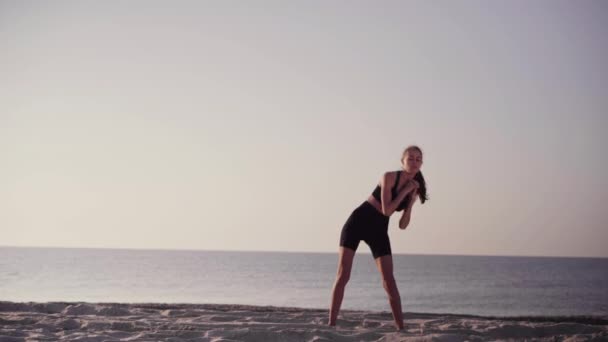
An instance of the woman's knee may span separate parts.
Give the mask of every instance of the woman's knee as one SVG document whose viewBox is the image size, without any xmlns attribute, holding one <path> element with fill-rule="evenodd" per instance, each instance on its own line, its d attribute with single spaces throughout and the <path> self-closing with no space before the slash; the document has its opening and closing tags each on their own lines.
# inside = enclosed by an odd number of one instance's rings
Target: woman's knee
<svg viewBox="0 0 608 342">
<path fill-rule="evenodd" d="M 397 287 L 395 278 L 392 276 L 386 276 L 384 277 L 383 278 L 383 285 L 387 292 L 392 293 L 397 291 Z"/>
<path fill-rule="evenodd" d="M 336 279 L 336 283 L 339 285 L 345 286 L 348 282 L 350 278 L 350 272 L 343 271 L 339 271 L 337 274 Z"/>
</svg>

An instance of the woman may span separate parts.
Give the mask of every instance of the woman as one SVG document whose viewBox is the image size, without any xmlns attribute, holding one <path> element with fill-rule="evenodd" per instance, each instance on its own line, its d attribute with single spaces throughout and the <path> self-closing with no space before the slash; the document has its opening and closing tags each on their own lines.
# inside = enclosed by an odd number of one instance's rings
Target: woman
<svg viewBox="0 0 608 342">
<path fill-rule="evenodd" d="M 344 289 L 349 279 L 353 260 L 356 250 L 361 240 L 365 241 L 370 248 L 383 280 L 383 285 L 387 293 L 393 316 L 397 329 L 403 329 L 403 321 L 400 296 L 393 274 L 393 267 L 388 229 L 389 217 L 396 211 L 404 210 L 399 223 L 399 229 L 405 229 L 410 221 L 412 206 L 418 197 L 423 204 L 427 199 L 426 184 L 420 169 L 422 165 L 422 150 L 413 144 L 405 149 L 401 157 L 402 171 L 391 171 L 384 173 L 378 185 L 368 199 L 352 212 L 342 229 L 340 239 L 339 261 L 336 279 L 333 288 L 331 305 L 329 315 L 329 326 L 335 326 L 344 293 Z"/>
</svg>

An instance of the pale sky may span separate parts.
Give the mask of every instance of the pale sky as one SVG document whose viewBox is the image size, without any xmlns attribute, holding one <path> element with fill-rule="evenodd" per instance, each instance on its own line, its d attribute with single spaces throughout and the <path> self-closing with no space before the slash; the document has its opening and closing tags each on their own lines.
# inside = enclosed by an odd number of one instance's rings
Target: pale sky
<svg viewBox="0 0 608 342">
<path fill-rule="evenodd" d="M 399 169 L 402 148 L 415 143 L 424 151 L 423 173 L 428 183 L 429 202 L 415 204 L 410 225 L 404 232 L 396 228 L 400 214 L 391 216 L 390 231 L 393 253 L 607 257 L 608 143 L 608 1 L 562 1 L 534 1 L 0 1 L 0 245 L 77 247 L 337 252 L 340 231 L 348 216 L 372 191 L 384 171 Z M 358 252 L 370 253 L 363 242 Z"/>
</svg>

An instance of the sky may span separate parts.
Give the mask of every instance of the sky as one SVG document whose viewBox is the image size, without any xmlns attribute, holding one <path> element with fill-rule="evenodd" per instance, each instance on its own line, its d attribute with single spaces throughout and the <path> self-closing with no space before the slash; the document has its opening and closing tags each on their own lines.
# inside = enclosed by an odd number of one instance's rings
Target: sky
<svg viewBox="0 0 608 342">
<path fill-rule="evenodd" d="M 341 228 L 352 211 L 369 196 L 385 171 L 399 170 L 402 150 L 413 143 L 422 148 L 429 201 L 415 204 L 407 230 L 398 230 L 399 212 L 391 217 L 389 233 L 394 254 L 430 254 L 607 257 L 608 147 L 608 2 L 602 1 L 188 1 L 0 1 L 0 246 L 337 252 Z M 370 253 L 363 242 L 357 252 Z"/>
</svg>

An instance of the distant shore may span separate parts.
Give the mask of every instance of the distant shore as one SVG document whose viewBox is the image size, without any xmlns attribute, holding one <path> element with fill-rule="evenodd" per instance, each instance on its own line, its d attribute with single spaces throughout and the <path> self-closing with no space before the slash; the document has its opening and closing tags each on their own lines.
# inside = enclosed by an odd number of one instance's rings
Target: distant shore
<svg viewBox="0 0 608 342">
<path fill-rule="evenodd" d="M 0 342 L 15 341 L 61 340 L 68 341 L 305 341 L 491 341 L 500 340 L 571 341 L 608 340 L 608 317 L 591 316 L 505 317 L 488 317 L 453 314 L 431 314 L 406 312 L 404 316 L 405 330 L 396 332 L 389 312 L 342 310 L 337 327 L 327 327 L 327 310 L 283 307 L 213 304 L 99 303 L 73 302 L 18 302 L 0 301 Z"/>
</svg>

